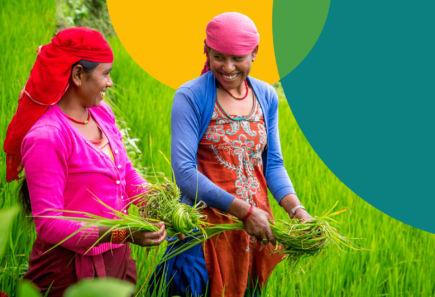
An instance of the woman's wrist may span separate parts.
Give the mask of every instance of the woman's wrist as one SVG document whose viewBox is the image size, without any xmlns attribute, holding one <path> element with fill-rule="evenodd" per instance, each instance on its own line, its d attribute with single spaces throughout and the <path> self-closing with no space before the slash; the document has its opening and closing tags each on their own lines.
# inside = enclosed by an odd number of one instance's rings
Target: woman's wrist
<svg viewBox="0 0 435 297">
<path fill-rule="evenodd" d="M 301 205 L 301 203 L 296 195 L 297 194 L 287 194 L 280 202 L 280 204 L 285 210 L 288 214 L 290 218 L 297 218 L 310 219 L 312 218 L 310 214 L 304 209 L 306 208 L 295 208 L 300 205 Z"/>
<path fill-rule="evenodd" d="M 99 242 L 100 243 L 108 243 L 110 242 L 114 244 L 118 244 L 123 243 L 130 242 L 131 238 L 130 233 L 130 231 L 125 229 L 120 229 L 109 231 L 112 227 L 101 226 L 97 229 L 99 229 L 99 238 L 101 238 Z"/>
<path fill-rule="evenodd" d="M 301 203 L 296 195 L 297 194 L 288 194 L 280 201 L 280 205 L 284 208 L 287 213 L 290 214 L 292 213 L 292 209 L 299 205 L 301 205 Z M 296 210 L 299 211 L 299 210 L 300 209 Z"/>
<path fill-rule="evenodd" d="M 235 198 L 229 207 L 227 211 L 230 214 L 238 218 L 239 219 L 244 218 L 248 213 L 250 209 L 251 205 L 244 201 L 240 199 Z"/>
<path fill-rule="evenodd" d="M 100 240 L 99 243 L 107 243 L 111 241 L 112 236 L 112 232 L 107 232 L 111 229 L 109 228 L 111 227 L 101 226 L 98 228 L 99 232 L 99 236 Z"/>
<path fill-rule="evenodd" d="M 252 213 L 254 209 L 254 205 L 252 204 L 251 203 L 250 208 L 247 214 L 242 218 L 240 218 L 240 221 L 244 222 L 245 221 L 249 218 Z"/>
</svg>

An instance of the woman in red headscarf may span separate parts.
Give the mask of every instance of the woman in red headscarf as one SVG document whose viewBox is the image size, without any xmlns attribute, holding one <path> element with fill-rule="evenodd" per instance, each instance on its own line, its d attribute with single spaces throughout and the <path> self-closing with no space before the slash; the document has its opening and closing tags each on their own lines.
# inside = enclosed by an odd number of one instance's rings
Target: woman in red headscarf
<svg viewBox="0 0 435 297">
<path fill-rule="evenodd" d="M 4 146 L 7 156 L 7 182 L 18 179 L 18 175 L 25 167 L 26 177 L 21 187 L 21 201 L 25 209 L 33 213 L 37 234 L 29 260 L 29 269 L 23 278 L 33 281 L 43 293 L 50 287 L 50 296 L 61 296 L 67 287 L 83 278 L 104 277 L 114 277 L 136 284 L 136 268 L 128 242 L 143 246 L 159 245 L 166 237 L 163 223 L 158 224 L 160 228 L 157 232 L 138 232 L 122 230 L 107 232 L 110 228 L 102 227 L 82 230 L 54 249 L 49 249 L 83 227 L 85 223 L 49 218 L 63 215 L 62 210 L 80 211 L 111 218 L 106 208 L 95 200 L 94 195 L 114 209 L 125 212 L 131 198 L 143 191 L 139 186 L 147 182 L 137 174 L 127 156 L 113 113 L 107 104 L 102 101 L 105 93 L 113 84 L 110 75 L 113 59 L 113 55 L 109 45 L 99 32 L 85 28 L 71 28 L 60 32 L 53 38 L 51 43 L 39 48 L 38 55 L 29 79 L 21 93 L 17 112 L 9 125 Z M 69 215 L 80 217 L 80 213 Z M 103 238 L 97 243 L 98 238 Z"/>
<path fill-rule="evenodd" d="M 233 231 L 225 232 L 169 260 L 164 270 L 160 267 L 159 273 L 166 273 L 166 280 L 169 284 L 170 294 L 199 296 L 205 293 L 207 284 L 211 285 L 208 289 L 210 296 L 243 296 L 247 287 L 257 286 L 256 293 L 262 288 L 278 262 L 282 260 L 282 256 L 272 252 L 276 243 L 268 221 L 273 218 L 268 198 L 268 189 L 291 218 L 312 219 L 298 199 L 283 164 L 278 131 L 278 97 L 273 87 L 248 75 L 258 54 L 259 35 L 255 25 L 247 16 L 234 12 L 219 15 L 209 22 L 206 29 L 205 51 L 207 59 L 201 76 L 181 86 L 176 92 L 172 106 L 171 125 L 172 132 L 171 155 L 172 165 L 177 183 L 183 193 L 182 202 L 193 205 L 196 200 L 204 202 L 209 206 L 203 210 L 208 222 L 216 224 L 234 222 L 231 218 L 221 213 L 229 213 L 244 222 L 245 231 Z"/>
</svg>

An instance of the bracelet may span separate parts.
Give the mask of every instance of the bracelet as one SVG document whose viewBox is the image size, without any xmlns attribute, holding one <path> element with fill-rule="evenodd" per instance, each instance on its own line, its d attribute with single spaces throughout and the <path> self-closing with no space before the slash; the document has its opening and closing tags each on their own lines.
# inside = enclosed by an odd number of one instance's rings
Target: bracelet
<svg viewBox="0 0 435 297">
<path fill-rule="evenodd" d="M 297 210 L 297 209 L 301 208 L 305 210 L 305 207 L 301 205 L 299 205 L 297 206 L 293 208 L 292 208 L 291 212 L 291 216 L 290 219 L 294 219 L 292 218 L 294 217 Z"/>
<path fill-rule="evenodd" d="M 111 240 L 112 244 L 120 244 L 124 243 L 124 242 L 126 238 L 126 229 L 119 229 L 112 231 L 112 236 Z"/>
<path fill-rule="evenodd" d="M 255 207 L 251 204 L 250 208 L 247 214 L 242 218 L 239 220 L 243 222 L 247 220 L 252 213 L 254 208 Z"/>
</svg>

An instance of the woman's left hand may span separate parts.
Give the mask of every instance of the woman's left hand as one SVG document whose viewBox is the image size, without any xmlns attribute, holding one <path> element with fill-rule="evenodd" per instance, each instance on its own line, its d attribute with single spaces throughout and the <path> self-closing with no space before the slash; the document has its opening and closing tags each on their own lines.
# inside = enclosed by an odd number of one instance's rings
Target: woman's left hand
<svg viewBox="0 0 435 297">
<path fill-rule="evenodd" d="M 306 210 L 299 208 L 301 209 L 297 209 L 295 214 L 293 218 L 300 219 L 304 220 L 305 221 L 309 220 L 313 218 Z M 288 213 L 289 217 L 291 217 L 291 213 Z"/>
<path fill-rule="evenodd" d="M 292 209 L 296 206 L 301 204 L 298 198 L 295 194 L 288 194 L 281 200 L 280 204 L 285 210 L 288 214 L 291 219 L 292 217 Z M 304 221 L 312 219 L 312 217 L 306 210 L 302 208 L 297 208 L 293 218 L 300 219 L 304 220 Z"/>
</svg>

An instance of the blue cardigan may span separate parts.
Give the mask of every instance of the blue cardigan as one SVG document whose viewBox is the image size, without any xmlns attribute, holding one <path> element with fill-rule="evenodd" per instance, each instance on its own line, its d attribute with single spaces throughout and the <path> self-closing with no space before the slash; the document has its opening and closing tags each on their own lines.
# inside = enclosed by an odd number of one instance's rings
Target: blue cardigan
<svg viewBox="0 0 435 297">
<path fill-rule="evenodd" d="M 216 100 L 216 80 L 212 73 L 209 71 L 199 77 L 184 84 L 177 90 L 174 97 L 171 115 L 171 161 L 176 181 L 182 192 L 181 202 L 192 205 L 197 201 L 203 201 L 209 206 L 217 209 L 226 212 L 235 197 L 217 186 L 197 170 L 197 156 L 198 144 L 210 123 Z M 278 204 L 285 195 L 296 192 L 284 167 L 280 144 L 278 126 L 278 97 L 273 87 L 262 81 L 249 77 L 247 78 L 263 110 L 268 140 L 268 144 L 262 155 L 263 169 L 268 187 Z"/>
</svg>

